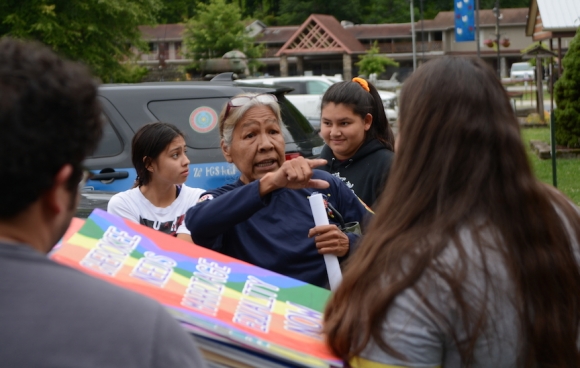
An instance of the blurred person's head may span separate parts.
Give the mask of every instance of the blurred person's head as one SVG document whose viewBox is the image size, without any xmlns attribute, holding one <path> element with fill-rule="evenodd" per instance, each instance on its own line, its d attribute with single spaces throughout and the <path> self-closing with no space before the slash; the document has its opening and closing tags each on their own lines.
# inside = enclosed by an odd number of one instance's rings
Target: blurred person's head
<svg viewBox="0 0 580 368">
<path fill-rule="evenodd" d="M 411 288 L 419 293 L 419 301 L 426 292 L 415 287 L 418 281 L 428 270 L 441 279 L 443 287 L 454 296 L 458 320 L 462 321 L 467 334 L 459 340 L 451 320 L 441 319 L 458 348 L 464 365 L 475 365 L 473 354 L 479 337 L 495 325 L 498 317 L 472 300 L 490 298 L 491 287 L 481 290 L 469 290 L 463 282 L 477 258 L 488 286 L 493 278 L 484 255 L 491 250 L 501 255 L 514 290 L 513 298 L 518 317 L 512 324 L 522 338 L 518 352 L 518 363 L 523 366 L 577 366 L 580 361 L 577 344 L 580 310 L 574 306 L 580 305 L 580 274 L 572 248 L 570 232 L 580 239 L 580 220 L 577 210 L 561 194 L 537 181 L 532 172 L 520 135 L 520 128 L 505 89 L 491 68 L 480 58 L 443 57 L 429 61 L 417 69 L 405 82 L 401 91 L 396 155 L 384 193 L 378 200 L 374 217 L 357 251 L 346 268 L 341 286 L 329 302 L 325 315 L 325 329 L 331 349 L 342 358 L 349 359 L 361 353 L 372 338 L 383 351 L 402 357 L 406 354 L 393 349 L 393 344 L 382 339 L 382 324 L 396 297 Z M 447 251 L 457 255 L 457 261 L 450 266 L 438 258 Z M 474 244 L 467 246 L 461 242 L 460 230 L 470 230 Z M 439 315 L 432 305 L 425 304 L 430 314 Z M 389 286 L 377 287 L 378 280 L 384 280 Z"/>
<path fill-rule="evenodd" d="M 321 136 L 337 158 L 342 160 L 350 158 L 367 140 L 377 139 L 392 151 L 394 143 L 394 135 L 390 128 L 381 98 L 376 88 L 370 83 L 362 78 L 357 77 L 350 81 L 339 82 L 331 85 L 322 97 L 321 108 Z"/>
<path fill-rule="evenodd" d="M 187 179 L 189 172 L 188 166 L 190 162 L 186 155 L 187 149 L 184 134 L 175 126 L 169 123 L 159 122 L 155 122 L 144 125 L 136 132 L 132 140 L 132 162 L 137 172 L 136 186 L 146 186 L 155 180 L 164 181 L 175 185 L 183 184 Z"/>
<path fill-rule="evenodd" d="M 279 105 L 275 96 L 270 94 L 243 93 L 236 96 L 229 100 L 220 113 L 219 124 L 222 151 L 227 161 L 234 164 L 241 173 L 240 180 L 246 184 L 280 168 L 285 160 L 285 137 L 288 131 L 282 122 Z"/>
<path fill-rule="evenodd" d="M 489 206 L 498 205 L 489 201 L 493 198 L 501 199 L 505 190 L 517 190 L 525 181 L 535 181 L 520 136 L 520 128 L 504 88 L 492 69 L 480 59 L 446 57 L 429 62 L 423 65 L 406 80 L 401 91 L 399 114 L 399 133 L 397 139 L 397 166 L 392 169 L 390 179 L 412 196 L 417 195 L 414 199 L 404 197 L 416 206 L 423 206 L 435 217 L 452 208 L 491 210 Z M 459 217 L 464 214 L 451 211 Z"/>
<path fill-rule="evenodd" d="M 76 207 L 78 186 L 83 176 L 82 161 L 97 147 L 101 134 L 101 110 L 97 98 L 97 86 L 87 68 L 79 64 L 64 60 L 46 47 L 37 43 L 20 41 L 4 37 L 0 42 L 0 158 L 0 171 L 2 178 L 0 182 L 0 222 L 13 221 L 36 205 L 42 210 L 43 219 L 57 221 L 53 237 L 55 243 L 68 225 Z"/>
</svg>

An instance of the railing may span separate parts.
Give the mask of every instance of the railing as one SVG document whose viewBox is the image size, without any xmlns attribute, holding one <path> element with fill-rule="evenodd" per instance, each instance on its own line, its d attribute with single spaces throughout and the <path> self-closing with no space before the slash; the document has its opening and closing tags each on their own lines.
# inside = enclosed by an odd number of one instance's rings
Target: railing
<svg viewBox="0 0 580 368">
<path fill-rule="evenodd" d="M 149 61 L 158 60 L 158 53 L 154 53 L 149 54 L 141 54 L 140 56 L 140 60 L 145 61 Z"/>
<path fill-rule="evenodd" d="M 381 53 L 393 54 L 400 53 L 412 53 L 412 42 L 393 42 L 391 43 L 385 43 L 379 44 L 379 49 Z M 443 51 L 443 41 L 434 41 L 422 43 L 418 40 L 416 43 L 416 52 L 423 52 L 422 47 L 424 47 L 424 52 Z M 267 48 L 264 53 L 263 57 L 274 57 L 279 50 L 279 48 Z"/>
<path fill-rule="evenodd" d="M 266 48 L 264 52 L 263 57 L 275 57 L 275 55 L 279 50 L 281 48 L 277 48 L 271 47 L 273 48 Z"/>
<path fill-rule="evenodd" d="M 392 42 L 390 43 L 383 43 L 379 44 L 379 49 L 381 53 L 393 54 L 402 53 L 412 53 L 412 42 Z M 416 44 L 416 52 L 426 52 L 443 51 L 443 45 L 442 41 L 434 41 L 422 43 L 419 40 Z M 158 60 L 159 51 L 140 55 L 140 60 L 145 61 L 151 61 Z M 275 54 L 279 51 L 279 47 L 269 47 L 271 48 L 266 48 L 262 57 L 268 58 L 275 57 Z M 172 60 L 179 60 L 184 59 L 181 48 L 175 51 L 175 58 Z"/>
<path fill-rule="evenodd" d="M 381 53 L 387 53 L 391 54 L 402 53 L 412 53 L 413 49 L 412 42 L 393 42 L 391 43 L 385 43 L 379 44 L 379 49 Z M 442 41 L 438 41 L 424 42 L 416 41 L 416 51 L 419 52 L 425 51 L 423 52 L 443 51 L 443 45 Z"/>
<path fill-rule="evenodd" d="M 143 61 L 151 61 L 158 60 L 159 58 L 159 54 L 157 53 L 152 53 L 148 54 L 141 54 L 140 56 L 140 60 Z M 181 52 L 182 51 L 177 51 L 174 58 L 170 58 L 168 52 L 167 55 L 168 59 L 166 60 L 180 60 L 184 59 L 184 57 Z"/>
</svg>

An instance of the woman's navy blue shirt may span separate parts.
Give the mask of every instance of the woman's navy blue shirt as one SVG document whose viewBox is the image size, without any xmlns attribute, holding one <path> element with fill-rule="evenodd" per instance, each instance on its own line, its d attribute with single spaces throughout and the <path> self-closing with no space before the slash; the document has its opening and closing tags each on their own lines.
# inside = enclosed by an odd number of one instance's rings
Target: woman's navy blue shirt
<svg viewBox="0 0 580 368">
<path fill-rule="evenodd" d="M 362 222 L 372 211 L 339 179 L 321 170 L 314 170 L 313 179 L 320 179 L 330 182 L 330 187 L 326 189 L 316 189 L 308 188 L 295 190 L 284 188 L 276 190 L 263 197 L 259 196 L 259 180 L 246 184 L 240 181 L 203 193 L 198 203 L 187 211 L 185 222 L 194 242 L 199 245 L 278 273 L 318 286 L 327 287 L 328 281 L 323 256 L 319 254 L 315 245 L 314 238 L 308 238 L 308 231 L 315 226 L 308 198 L 312 193 L 323 193 L 326 198 L 343 217 L 345 222 Z M 354 249 L 359 236 L 348 233 L 350 244 L 350 254 Z M 339 224 L 338 220 L 329 216 L 329 223 Z"/>
</svg>

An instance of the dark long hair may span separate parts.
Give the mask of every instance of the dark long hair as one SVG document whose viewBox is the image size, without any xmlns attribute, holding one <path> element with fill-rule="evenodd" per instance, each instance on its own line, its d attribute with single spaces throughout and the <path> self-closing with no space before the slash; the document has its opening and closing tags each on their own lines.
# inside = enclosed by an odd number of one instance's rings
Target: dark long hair
<svg viewBox="0 0 580 368">
<path fill-rule="evenodd" d="M 146 185 L 151 181 L 151 174 L 147 169 L 151 162 L 157 158 L 176 137 L 181 136 L 185 138 L 183 133 L 175 126 L 169 123 L 161 122 L 155 122 L 144 125 L 137 131 L 132 140 L 132 162 L 137 174 L 137 178 L 134 187 Z"/>
<path fill-rule="evenodd" d="M 389 125 L 382 101 L 377 90 L 371 83 L 367 81 L 370 92 L 367 92 L 359 83 L 350 81 L 336 83 L 329 87 L 322 97 L 321 107 L 324 108 L 328 103 L 343 104 L 351 108 L 355 114 L 359 115 L 364 120 L 367 114 L 371 114 L 373 118 L 371 127 L 366 133 L 365 140 L 377 139 L 386 146 L 389 150 L 394 151 L 394 135 Z"/>
<path fill-rule="evenodd" d="M 427 62 L 406 81 L 401 94 L 400 115 L 400 143 L 387 185 L 367 232 L 346 270 L 341 286 L 330 300 L 325 313 L 325 329 L 330 347 L 338 355 L 347 360 L 361 353 L 371 339 L 384 351 L 401 356 L 382 336 L 382 324 L 396 297 L 408 288 L 426 298 L 426 292 L 417 281 L 424 275 L 436 275 L 450 291 L 466 334 L 465 339 L 459 339 L 449 318 L 445 323 L 458 348 L 464 366 L 472 365 L 476 342 L 495 322 L 496 315 L 487 312 L 485 301 L 495 280 L 485 255 L 497 251 L 515 288 L 513 298 L 518 317 L 513 326 L 521 340 L 517 363 L 526 367 L 580 367 L 580 356 L 577 344 L 580 318 L 580 274 L 572 243 L 580 240 L 580 217 L 575 206 L 556 190 L 538 182 L 532 173 L 519 133 L 519 126 L 504 89 L 494 72 L 480 59 L 444 57 Z M 474 292 L 463 282 L 470 271 L 469 257 L 482 263 L 483 303 L 471 303 Z M 474 244 L 468 247 L 460 241 L 460 229 L 470 229 Z M 450 265 L 439 261 L 444 250 L 457 254 L 457 261 Z M 425 308 L 437 316 L 442 315 L 423 298 Z M 380 280 L 388 280 L 386 285 L 379 286 Z"/>
</svg>

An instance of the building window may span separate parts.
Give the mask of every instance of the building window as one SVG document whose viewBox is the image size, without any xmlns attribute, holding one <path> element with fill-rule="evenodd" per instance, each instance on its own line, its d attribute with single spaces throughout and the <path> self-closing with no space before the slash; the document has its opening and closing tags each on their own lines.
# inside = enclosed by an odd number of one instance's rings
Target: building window
<svg viewBox="0 0 580 368">
<path fill-rule="evenodd" d="M 175 53 L 176 59 L 181 59 L 182 57 L 182 42 L 175 42 L 174 46 L 175 48 Z"/>
</svg>

